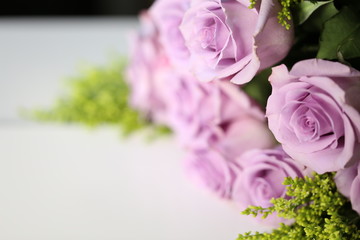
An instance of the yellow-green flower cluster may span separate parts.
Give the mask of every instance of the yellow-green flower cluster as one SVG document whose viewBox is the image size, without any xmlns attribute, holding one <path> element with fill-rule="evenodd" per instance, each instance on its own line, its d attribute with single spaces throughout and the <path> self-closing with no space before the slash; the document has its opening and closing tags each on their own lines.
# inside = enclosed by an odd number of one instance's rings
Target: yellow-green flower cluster
<svg viewBox="0 0 360 240">
<path fill-rule="evenodd" d="M 303 0 L 279 0 L 281 6 L 281 10 L 278 13 L 278 17 L 279 23 L 283 26 L 288 30 L 289 30 L 291 26 L 290 22 L 292 18 L 291 13 L 291 8 L 300 3 Z M 254 8 L 258 0 L 250 0 L 250 8 Z"/>
<path fill-rule="evenodd" d="M 282 7 L 280 12 L 278 13 L 278 17 L 279 23 L 287 29 L 289 30 L 291 25 L 290 25 L 289 21 L 292 19 L 290 10 L 294 5 L 298 4 L 301 0 L 281 0 L 279 1 Z"/>
<path fill-rule="evenodd" d="M 127 135 L 136 131 L 153 125 L 148 119 L 130 106 L 128 102 L 130 90 L 123 76 L 125 65 L 125 61 L 115 61 L 103 67 L 89 67 L 77 76 L 73 77 L 68 80 L 69 88 L 69 92 L 58 100 L 50 110 L 37 110 L 32 113 L 35 119 L 43 121 L 53 121 L 84 124 L 92 127 L 105 124 L 109 125 L 118 125 L 121 127 L 123 134 Z M 153 129 L 155 135 L 163 134 L 169 132 L 168 128 L 161 126 L 155 126 Z"/>
<path fill-rule="evenodd" d="M 292 197 L 290 199 L 280 198 L 272 200 L 273 206 L 268 208 L 264 208 L 252 206 L 245 210 L 243 214 L 256 216 L 257 214 L 261 214 L 265 217 L 269 214 L 275 212 L 281 217 L 288 219 L 294 219 L 295 223 L 289 226 L 281 224 L 279 228 L 270 233 L 247 233 L 239 235 L 238 240 L 245 239 L 251 239 L 272 240 L 283 239 L 326 240 L 360 239 L 360 216 L 352 210 L 349 201 L 339 193 L 333 180 L 333 174 L 328 173 L 321 175 L 315 174 L 314 177 L 296 178 L 295 179 L 287 178 L 284 183 L 287 187 L 287 195 Z"/>
</svg>

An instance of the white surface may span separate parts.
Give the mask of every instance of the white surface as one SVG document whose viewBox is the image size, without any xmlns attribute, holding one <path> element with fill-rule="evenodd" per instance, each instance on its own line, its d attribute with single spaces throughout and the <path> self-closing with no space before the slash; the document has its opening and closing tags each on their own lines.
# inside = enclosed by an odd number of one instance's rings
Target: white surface
<svg viewBox="0 0 360 240">
<path fill-rule="evenodd" d="M 72 19 L 67 20 L 61 19 L 38 19 L 12 20 L 0 19 L 0 120 L 18 120 L 18 111 L 20 107 L 26 108 L 50 105 L 59 94 L 63 84 L 63 78 L 76 74 L 81 64 L 106 64 L 111 55 L 121 55 L 127 52 L 128 33 L 135 30 L 137 26 L 135 19 L 94 19 Z"/>
<path fill-rule="evenodd" d="M 148 145 L 141 135 L 122 141 L 116 129 L 104 128 L 93 131 L 74 126 L 46 125 L 31 124 L 20 120 L 17 113 L 19 107 L 32 108 L 51 104 L 60 91 L 62 77 L 75 73 L 76 67 L 80 61 L 102 64 L 107 62 L 109 49 L 125 54 L 127 47 L 124 33 L 136 27 L 136 22 L 132 20 L 111 19 L 93 20 L 21 20 L 16 21 L 0 20 L 0 239 L 9 240 L 40 240 L 44 239 L 105 240 L 111 239 L 128 240 L 136 239 L 161 240 L 234 240 L 238 233 L 255 229 L 255 224 L 239 214 L 235 208 L 191 184 L 182 173 L 181 160 L 184 154 L 176 145 L 172 139 L 163 139 Z"/>
</svg>

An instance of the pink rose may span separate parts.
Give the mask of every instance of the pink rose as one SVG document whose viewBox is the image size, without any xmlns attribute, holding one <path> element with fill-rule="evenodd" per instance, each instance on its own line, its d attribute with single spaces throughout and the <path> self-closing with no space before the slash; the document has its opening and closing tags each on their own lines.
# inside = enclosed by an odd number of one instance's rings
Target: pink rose
<svg viewBox="0 0 360 240">
<path fill-rule="evenodd" d="M 215 81 L 210 83 L 199 82 L 190 75 L 177 73 L 174 71 L 171 72 L 171 83 L 169 83 L 167 92 L 168 96 L 168 117 L 170 124 L 179 138 L 182 145 L 189 149 L 202 149 L 211 148 L 215 149 L 226 157 L 233 158 L 247 150 L 254 148 L 267 148 L 273 146 L 274 142 L 273 136 L 266 125 L 264 114 L 258 106 L 242 91 L 236 85 L 226 82 Z"/>
<path fill-rule="evenodd" d="M 192 69 L 197 77 L 203 81 L 210 81 L 216 79 L 230 79 L 233 83 L 242 84 L 249 82 L 255 75 L 259 71 L 272 65 L 284 58 L 292 45 L 293 38 L 293 34 L 292 30 L 287 30 L 278 23 L 277 14 L 279 10 L 279 2 L 275 0 L 259 0 L 259 4 L 253 9 L 249 9 L 250 0 L 229 0 L 225 1 L 217 0 L 193 0 L 190 8 L 185 14 L 180 29 L 190 52 Z"/>
<path fill-rule="evenodd" d="M 343 194 L 345 196 L 350 199 L 352 206 L 353 210 L 355 210 L 359 215 L 360 213 L 360 164 L 358 164 L 348 168 L 338 171 L 335 177 L 335 182 L 337 186 L 339 192 Z"/>
<path fill-rule="evenodd" d="M 140 15 L 141 27 L 140 31 L 132 41 L 132 45 L 129 64 L 127 70 L 127 80 L 131 89 L 130 103 L 136 108 L 143 112 L 148 117 L 154 120 L 162 123 L 165 121 L 166 109 L 163 87 L 168 80 L 165 75 L 170 67 L 168 59 L 164 52 L 162 47 L 158 40 L 158 31 L 151 18 L 148 12 L 144 12 Z"/>
<path fill-rule="evenodd" d="M 202 149 L 202 150 L 189 151 L 189 156 L 185 160 L 185 169 L 189 177 L 197 184 L 209 190 L 214 193 L 220 197 L 228 200 L 231 196 L 232 187 L 238 168 L 234 163 L 225 159 L 223 155 L 216 151 L 211 149 Z"/>
<path fill-rule="evenodd" d="M 360 72 L 340 63 L 316 59 L 298 62 L 289 73 L 284 65 L 273 68 L 273 72 L 269 79 L 273 88 L 272 93 L 268 100 L 266 113 L 268 118 L 270 130 L 274 133 L 276 139 L 282 144 L 285 151 L 294 159 L 321 174 L 325 172 L 336 171 L 351 165 L 360 159 L 360 107 L 358 99 L 360 92 Z"/>
<path fill-rule="evenodd" d="M 173 65 L 183 67 L 188 65 L 189 56 L 189 52 L 187 48 L 183 37 L 180 31 L 179 27 L 181 23 L 185 12 L 190 6 L 190 0 L 156 0 L 149 10 L 151 15 L 153 16 L 155 22 L 159 29 L 160 40 L 163 45 L 166 52 Z"/>
<path fill-rule="evenodd" d="M 272 206 L 271 199 L 273 198 L 286 197 L 286 186 L 282 184 L 286 177 L 304 177 L 303 173 L 304 167 L 298 164 L 292 159 L 280 148 L 264 150 L 253 149 L 245 153 L 236 159 L 236 163 L 241 170 L 238 172 L 236 180 L 234 182 L 232 193 L 232 198 L 244 211 L 249 205 L 256 206 L 260 206 L 266 208 Z M 265 224 L 276 225 L 281 222 L 289 223 L 292 222 L 280 218 L 275 215 L 271 215 L 265 220 L 263 220 Z"/>
</svg>

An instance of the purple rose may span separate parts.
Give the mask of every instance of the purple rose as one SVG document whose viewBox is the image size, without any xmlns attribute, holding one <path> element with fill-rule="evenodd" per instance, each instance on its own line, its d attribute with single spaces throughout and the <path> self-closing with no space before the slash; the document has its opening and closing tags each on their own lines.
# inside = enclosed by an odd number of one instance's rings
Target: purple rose
<svg viewBox="0 0 360 240">
<path fill-rule="evenodd" d="M 189 156 L 185 160 L 185 169 L 189 177 L 197 184 L 209 190 L 214 193 L 220 197 L 228 200 L 231 196 L 232 187 L 238 168 L 234 163 L 235 162 L 228 161 L 219 153 L 211 149 L 202 149 L 202 150 L 189 151 Z"/>
<path fill-rule="evenodd" d="M 210 81 L 216 79 L 229 79 L 234 83 L 241 84 L 249 82 L 257 72 L 274 64 L 286 56 L 292 44 L 293 38 L 293 30 L 287 30 L 278 23 L 277 14 L 279 10 L 279 2 L 275 0 L 258 0 L 259 4 L 253 9 L 249 9 L 250 1 L 240 0 L 229 0 L 225 1 L 217 0 L 193 0 L 190 8 L 185 14 L 180 29 L 183 35 L 191 56 L 191 67 L 197 77 L 203 81 Z"/>
<path fill-rule="evenodd" d="M 249 96 L 235 85 L 227 82 L 214 82 L 219 90 L 217 97 L 216 95 L 217 104 L 213 107 L 216 118 L 206 126 L 209 129 L 203 131 L 199 137 L 207 137 L 209 146 L 224 154 L 228 158 L 233 159 L 248 150 L 255 148 L 269 148 L 274 146 L 274 140 L 273 136 L 266 125 L 264 112 L 260 108 Z"/>
<path fill-rule="evenodd" d="M 286 197 L 286 186 L 282 184 L 286 177 L 304 177 L 304 167 L 298 164 L 292 159 L 280 148 L 263 150 L 254 149 L 249 151 L 237 158 L 236 162 L 241 170 L 238 172 L 236 180 L 234 182 L 232 193 L 232 198 L 242 209 L 246 209 L 250 205 L 255 206 L 268 207 L 272 206 L 271 199 L 273 198 Z M 281 222 L 291 223 L 274 215 L 270 215 L 264 222 L 265 224 L 276 225 Z"/>
<path fill-rule="evenodd" d="M 360 164 L 356 164 L 358 165 L 353 165 L 352 167 L 348 168 L 338 171 L 335 177 L 335 182 L 337 186 L 339 192 L 343 194 L 345 196 L 350 199 L 352 206 L 353 210 L 355 210 L 359 215 L 360 213 Z"/>
<path fill-rule="evenodd" d="M 179 27 L 182 21 L 185 12 L 190 6 L 190 0 L 157 0 L 150 9 L 150 13 L 153 17 L 155 22 L 159 29 L 160 40 L 163 45 L 166 52 L 173 65 L 183 67 L 188 65 L 189 56 L 189 52 L 186 46 L 185 47 L 185 42 Z"/>
<path fill-rule="evenodd" d="M 173 70 L 171 73 L 172 80 L 167 91 L 168 97 L 168 117 L 170 124 L 179 138 L 181 143 L 188 149 L 202 149 L 212 148 L 229 158 L 233 158 L 239 155 L 245 151 L 254 148 L 267 148 L 273 146 L 274 142 L 273 136 L 266 125 L 264 113 L 261 110 L 248 96 L 235 85 L 227 82 L 214 81 L 210 83 L 199 82 L 190 75 L 177 74 Z"/>
<path fill-rule="evenodd" d="M 165 85 L 168 80 L 165 76 L 169 70 L 170 66 L 168 59 L 164 52 L 162 47 L 158 40 L 158 31 L 147 11 L 140 14 L 141 26 L 140 32 L 136 35 L 132 42 L 129 65 L 127 69 L 127 80 L 131 89 L 130 103 L 136 108 L 155 121 L 163 123 L 166 115 L 166 106 L 164 96 L 163 85 Z"/>
<path fill-rule="evenodd" d="M 276 139 L 282 144 L 284 149 L 292 158 L 309 167 L 321 174 L 325 172 L 336 171 L 349 166 L 360 159 L 360 116 L 359 112 L 360 108 L 358 97 L 360 93 L 360 72 L 343 64 L 317 59 L 298 62 L 289 73 L 284 65 L 273 68 L 273 72 L 269 79 L 273 88 L 272 93 L 268 100 L 266 113 L 268 118 L 270 130 L 274 133 Z"/>
</svg>

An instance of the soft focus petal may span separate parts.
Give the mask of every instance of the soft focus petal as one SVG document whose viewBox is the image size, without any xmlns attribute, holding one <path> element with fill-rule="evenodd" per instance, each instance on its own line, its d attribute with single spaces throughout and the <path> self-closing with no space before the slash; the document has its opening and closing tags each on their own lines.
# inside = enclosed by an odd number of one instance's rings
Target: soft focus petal
<svg viewBox="0 0 360 240">
<path fill-rule="evenodd" d="M 358 175 L 354 180 L 352 183 L 350 193 L 350 198 L 352 205 L 353 210 L 355 210 L 359 215 L 360 213 L 360 176 Z"/>
<path fill-rule="evenodd" d="M 354 166 L 352 167 L 340 170 L 337 172 L 335 178 L 334 178 L 338 191 L 345 196 L 349 198 L 350 198 L 351 184 L 354 180 L 357 175 L 358 175 L 357 166 Z"/>
<path fill-rule="evenodd" d="M 282 183 L 286 177 L 303 177 L 305 173 L 304 171 L 304 167 L 297 163 L 287 155 L 285 153 L 280 147 L 275 149 L 262 150 L 254 149 L 247 152 L 238 157 L 236 162 L 239 166 L 239 172 L 234 183 L 232 195 L 232 199 L 239 204 L 239 205 L 243 210 L 250 205 L 254 206 L 269 207 L 271 206 L 270 200 L 273 198 L 285 197 L 286 187 Z M 274 215 L 262 221 L 264 223 L 268 225 L 277 226 L 280 222 L 289 223 L 293 222 L 284 219 L 278 218 L 275 213 Z"/>
</svg>

